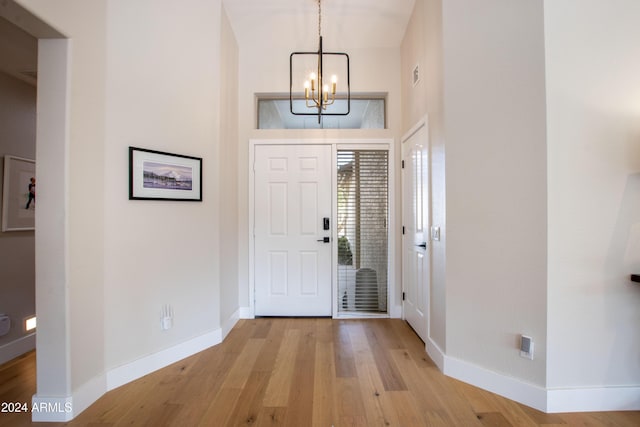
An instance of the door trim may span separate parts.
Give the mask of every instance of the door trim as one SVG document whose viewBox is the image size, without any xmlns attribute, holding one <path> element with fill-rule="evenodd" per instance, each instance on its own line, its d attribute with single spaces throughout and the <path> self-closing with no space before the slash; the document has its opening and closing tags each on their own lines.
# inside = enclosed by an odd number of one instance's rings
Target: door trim
<svg viewBox="0 0 640 427">
<path fill-rule="evenodd" d="M 400 287 L 396 280 L 397 265 L 400 261 L 400 257 L 396 252 L 396 240 L 398 236 L 396 219 L 395 198 L 396 180 L 394 140 L 389 138 L 371 139 L 352 138 L 330 139 L 312 138 L 304 139 L 249 139 L 248 192 L 248 284 L 249 306 L 240 308 L 241 318 L 255 319 L 255 236 L 254 232 L 255 222 L 255 189 L 254 180 L 255 146 L 260 145 L 332 145 L 332 167 L 331 192 L 333 201 L 337 196 L 337 167 L 336 158 L 338 149 L 366 149 L 389 150 L 389 245 L 388 249 L 389 259 L 388 314 L 384 315 L 371 314 L 351 315 L 338 315 L 337 298 L 332 298 L 332 318 L 345 318 L 390 317 L 399 318 L 401 314 L 401 297 L 396 298 L 396 293 L 400 296 Z M 332 296 L 337 294 L 337 229 L 332 227 L 331 234 L 333 247 L 332 254 Z M 333 202 L 332 215 L 332 220 L 337 217 L 337 205 Z M 399 300 L 400 305 L 396 306 Z"/>
</svg>

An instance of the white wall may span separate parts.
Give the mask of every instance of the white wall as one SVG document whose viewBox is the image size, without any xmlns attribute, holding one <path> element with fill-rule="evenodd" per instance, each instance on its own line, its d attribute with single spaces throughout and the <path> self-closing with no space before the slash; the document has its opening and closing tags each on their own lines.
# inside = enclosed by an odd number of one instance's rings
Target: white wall
<svg viewBox="0 0 640 427">
<path fill-rule="evenodd" d="M 9 316 L 12 326 L 8 334 L 0 338 L 0 364 L 24 352 L 34 348 L 35 344 L 33 337 L 26 342 L 23 319 L 35 314 L 35 244 L 33 231 L 21 231 L 19 232 L 0 232 L 0 312 Z M 4 156 L 9 155 L 31 159 L 35 159 L 36 121 L 36 88 L 8 75 L 0 72 L 0 156 L 2 160 L 0 164 L 0 190 L 3 182 Z M 32 38 L 34 55 L 38 42 Z"/>
<path fill-rule="evenodd" d="M 448 357 L 538 386 L 544 386 L 546 375 L 546 211 L 546 177 L 544 44 L 542 3 L 525 0 L 486 0 L 480 4 L 473 0 L 449 0 L 443 2 L 444 118 L 446 141 L 446 352 Z M 519 334 L 530 335 L 535 342 L 535 360 L 527 360 L 519 356 Z"/>
<path fill-rule="evenodd" d="M 184 4 L 149 0 L 132 3 L 127 1 L 109 1 L 107 18 L 106 84 L 105 205 L 105 310 L 109 319 L 105 326 L 106 368 L 112 368 L 219 328 L 219 196 L 218 187 L 219 149 L 220 3 L 201 0 Z M 134 146 L 203 158 L 203 202 L 128 201 L 128 146 Z M 174 327 L 167 332 L 160 329 L 160 315 L 163 304 L 170 304 L 174 313 Z"/>
<path fill-rule="evenodd" d="M 238 183 L 236 179 L 239 147 L 238 138 L 238 86 L 239 82 L 238 69 L 238 46 L 226 13 L 223 12 L 221 42 L 221 82 L 222 80 L 220 111 L 221 116 L 220 131 L 220 143 L 218 177 L 220 185 L 220 238 L 219 243 L 220 265 L 220 316 L 222 327 L 239 310 L 238 275 L 238 231 L 239 227 L 238 208 Z"/>
<path fill-rule="evenodd" d="M 68 396 L 70 392 L 100 376 L 104 369 L 104 300 L 103 283 L 104 165 L 105 1 L 87 2 L 72 0 L 55 3 L 39 0 L 25 0 L 18 3 L 72 38 L 72 59 L 67 59 L 68 44 L 39 43 L 39 72 L 37 158 L 39 209 L 36 214 L 36 307 L 39 320 L 37 346 L 38 347 L 38 396 Z"/>
<path fill-rule="evenodd" d="M 639 301 L 640 287 L 629 282 L 629 274 L 640 271 L 640 248 L 637 236 L 640 217 L 640 145 L 640 101 L 638 35 L 639 4 L 633 1 L 616 1 L 605 5 L 597 1 L 546 1 L 543 8 L 534 2 L 492 1 L 477 9 L 475 2 L 423 0 L 417 2 L 403 44 L 403 129 L 428 112 L 432 143 L 443 148 L 446 135 L 446 277 L 446 299 L 432 296 L 437 309 L 446 310 L 446 348 L 437 337 L 441 316 L 432 305 L 431 336 L 444 351 L 444 372 L 550 412 L 638 408 Z M 536 359 L 532 362 L 517 357 L 517 334 L 530 334 L 534 338 Z M 426 63 L 427 85 L 412 87 L 405 76 L 417 62 Z M 442 116 L 438 102 L 444 102 L 445 127 L 438 126 Z M 439 68 L 438 55 L 444 48 L 444 67 Z M 434 275 L 441 268 L 434 256 Z"/>
<path fill-rule="evenodd" d="M 547 384 L 549 388 L 640 386 L 640 332 L 640 285 L 629 282 L 629 274 L 640 272 L 640 81 L 640 4 L 633 0 L 598 1 L 594 0 L 554 0 L 544 2 L 545 21 L 548 147 L 549 229 L 548 274 L 548 361 Z"/>
<path fill-rule="evenodd" d="M 38 315 L 43 314 L 44 325 L 39 324 L 38 359 L 38 398 L 66 399 L 73 395 L 74 411 L 80 411 L 103 393 L 109 384 L 118 384 L 174 360 L 177 355 L 212 344 L 226 318 L 221 318 L 221 277 L 234 281 L 234 268 L 220 274 L 220 250 L 227 236 L 220 239 L 219 227 L 230 219 L 221 220 L 220 187 L 222 156 L 233 152 L 233 140 L 225 141 L 226 152 L 221 151 L 221 138 L 233 138 L 235 111 L 227 111 L 225 130 L 221 131 L 221 75 L 233 73 L 234 64 L 221 64 L 221 1 L 197 0 L 175 4 L 170 2 L 109 0 L 103 2 L 22 0 L 21 4 L 69 37 L 69 52 L 68 71 L 60 67 L 68 85 L 43 72 L 42 99 L 62 101 L 62 107 L 40 111 L 45 126 L 52 123 L 60 130 L 59 147 L 48 143 L 50 134 L 38 135 L 39 160 L 47 167 L 43 174 L 51 177 L 49 191 L 60 196 L 49 205 L 55 216 L 42 229 L 44 241 L 59 249 L 51 254 L 47 245 L 39 245 L 43 261 L 38 264 L 43 272 L 38 289 Z M 203 157 L 203 202 L 128 201 L 128 146 Z M 168 331 L 160 330 L 160 312 L 165 303 L 174 309 L 174 327 Z M 235 46 L 227 23 L 225 59 L 233 58 Z M 232 282 L 223 302 L 237 306 L 237 292 Z M 226 91 L 224 108 L 234 104 L 234 90 Z M 226 184 L 235 187 L 235 175 L 225 176 Z M 43 52 L 64 57 L 53 47 Z M 229 262 L 238 264 L 231 251 Z M 45 64 L 56 60 L 46 57 Z"/>
<path fill-rule="evenodd" d="M 443 63 L 442 40 L 442 0 L 416 0 L 414 10 L 408 25 L 402 45 L 402 134 L 406 133 L 427 115 L 431 155 L 431 186 L 432 224 L 441 228 L 441 241 L 432 241 L 430 246 L 432 259 L 429 314 L 429 337 L 442 351 L 446 351 L 446 315 L 445 258 L 446 250 L 445 173 L 445 146 L 443 112 Z M 413 80 L 413 70 L 417 65 L 420 71 L 420 81 L 414 85 Z"/>
</svg>

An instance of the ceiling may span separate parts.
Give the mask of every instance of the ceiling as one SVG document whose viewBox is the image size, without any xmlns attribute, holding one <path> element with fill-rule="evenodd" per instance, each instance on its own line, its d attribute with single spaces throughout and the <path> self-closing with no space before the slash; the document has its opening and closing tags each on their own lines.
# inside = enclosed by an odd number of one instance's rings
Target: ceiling
<svg viewBox="0 0 640 427">
<path fill-rule="evenodd" d="M 262 44 L 271 47 L 285 47 L 289 49 L 304 50 L 316 49 L 318 34 L 318 7 L 317 0 L 222 0 L 240 47 L 248 45 L 257 46 Z M 416 0 L 322 0 L 322 33 L 325 46 L 332 49 L 367 48 L 395 48 L 400 46 Z"/>
<path fill-rule="evenodd" d="M 62 34 L 43 22 L 12 0 L 0 0 L 0 59 L 0 71 L 32 85 L 36 85 L 37 61 L 37 38 L 53 38 L 62 37 Z"/>
<path fill-rule="evenodd" d="M 32 85 L 36 85 L 37 59 L 37 39 L 0 16 L 0 58 L 4 58 L 0 61 L 0 71 L 25 82 Z"/>
<path fill-rule="evenodd" d="M 274 48 L 309 51 L 317 49 L 318 23 L 318 9 L 317 0 L 222 0 L 240 47 L 249 46 L 255 49 L 262 45 Z M 400 46 L 415 0 L 322 0 L 322 32 L 325 48 L 332 51 L 359 48 L 394 48 Z M 2 0 L 0 7 L 0 71 L 32 84 L 36 85 L 37 55 L 37 39 L 28 33 L 44 38 L 60 36 L 57 32 L 39 21 L 11 0 Z"/>
</svg>

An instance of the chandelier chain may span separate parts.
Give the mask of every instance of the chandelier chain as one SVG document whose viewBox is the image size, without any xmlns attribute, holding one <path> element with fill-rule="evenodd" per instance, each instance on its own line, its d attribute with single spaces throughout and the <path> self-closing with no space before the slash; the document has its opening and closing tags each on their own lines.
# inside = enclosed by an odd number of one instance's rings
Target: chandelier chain
<svg viewBox="0 0 640 427">
<path fill-rule="evenodd" d="M 318 0 L 318 36 L 321 37 L 321 0 Z"/>
</svg>

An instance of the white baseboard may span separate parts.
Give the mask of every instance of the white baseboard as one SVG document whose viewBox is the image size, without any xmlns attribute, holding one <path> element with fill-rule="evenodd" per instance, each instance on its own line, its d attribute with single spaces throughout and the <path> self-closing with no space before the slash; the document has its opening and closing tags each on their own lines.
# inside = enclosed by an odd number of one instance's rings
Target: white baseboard
<svg viewBox="0 0 640 427">
<path fill-rule="evenodd" d="M 240 308 L 234 312 L 223 324 L 221 330 L 222 328 L 221 334 L 221 338 L 223 341 L 236 324 L 240 318 Z"/>
<path fill-rule="evenodd" d="M 191 339 L 187 341 L 113 369 L 107 372 L 106 377 L 107 392 L 157 370 L 218 344 L 222 342 L 222 333 L 221 328 L 205 334 Z"/>
<path fill-rule="evenodd" d="M 75 416 L 73 410 L 72 397 L 47 397 L 34 395 L 32 399 L 31 410 L 32 422 L 66 422 L 71 420 Z"/>
<path fill-rule="evenodd" d="M 551 413 L 566 412 L 616 411 L 636 411 L 640 410 L 640 386 L 622 386 L 618 387 L 583 388 L 571 389 L 549 389 L 547 392 L 547 412 Z"/>
<path fill-rule="evenodd" d="M 91 380 L 80 387 L 69 397 L 51 397 L 34 395 L 32 402 L 32 422 L 64 422 L 69 421 L 78 415 L 92 404 L 105 393 L 116 388 L 150 373 L 167 366 L 222 342 L 222 329 L 218 329 L 197 337 L 167 349 L 113 369 Z M 230 319 L 225 322 L 226 328 L 232 328 L 237 319 L 234 321 L 235 312 Z"/>
<path fill-rule="evenodd" d="M 7 362 L 23 354 L 35 349 L 36 345 L 36 335 L 37 334 L 33 333 L 22 337 L 1 346 L 0 347 L 0 364 Z"/>
<path fill-rule="evenodd" d="M 444 368 L 443 373 L 454 378 L 547 413 L 551 413 L 640 410 L 640 386 L 601 387 L 593 388 L 548 389 L 497 373 L 461 360 L 444 355 L 434 343 L 427 343 L 427 353 L 440 368 L 438 358 L 442 355 Z"/>
<path fill-rule="evenodd" d="M 84 384 L 75 391 L 72 396 L 73 397 L 72 401 L 73 417 L 75 417 L 86 409 L 103 395 L 107 390 L 106 378 L 103 374 L 97 377 Z"/>
<path fill-rule="evenodd" d="M 107 391 L 105 375 L 100 375 L 81 386 L 70 397 L 50 397 L 34 395 L 32 399 L 32 422 L 65 422 L 71 420 L 86 409 L 103 395 Z"/>
<path fill-rule="evenodd" d="M 252 308 L 250 307 L 240 307 L 239 310 L 239 318 L 242 319 L 254 319 L 255 315 Z"/>
<path fill-rule="evenodd" d="M 444 355 L 444 374 L 499 395 L 539 410 L 546 411 L 547 403 L 547 392 L 545 388 L 540 386 L 534 385 L 515 378 L 491 371 L 482 367 L 454 358 Z"/>
<path fill-rule="evenodd" d="M 433 341 L 430 336 L 426 341 L 425 346 L 426 352 L 442 373 L 444 371 L 445 357 L 444 353 L 435 341 Z"/>
</svg>

